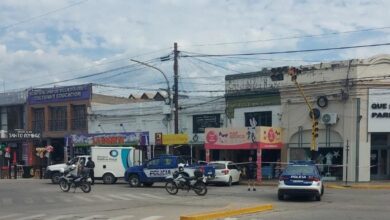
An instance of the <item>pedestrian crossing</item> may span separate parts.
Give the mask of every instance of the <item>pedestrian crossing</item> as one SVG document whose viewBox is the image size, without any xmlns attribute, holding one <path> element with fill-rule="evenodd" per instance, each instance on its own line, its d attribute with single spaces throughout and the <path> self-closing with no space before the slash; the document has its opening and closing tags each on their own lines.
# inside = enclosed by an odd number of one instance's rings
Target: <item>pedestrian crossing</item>
<svg viewBox="0 0 390 220">
<path fill-rule="evenodd" d="M 58 215 L 54 216 L 46 213 L 33 214 L 29 214 L 16 213 L 16 214 L 0 215 L 0 220 L 39 220 L 76 220 L 74 219 L 81 220 L 92 220 L 96 219 L 103 220 L 158 220 L 167 219 L 167 217 L 163 216 L 156 215 L 146 216 L 139 216 L 129 215 L 113 216 L 101 215 L 97 214 L 89 215 L 74 214 Z"/>
<path fill-rule="evenodd" d="M 33 197 L 11 198 L 4 197 L 0 199 L 0 206 L 11 206 L 15 204 L 22 204 L 27 205 L 42 204 L 65 203 L 96 203 L 120 201 L 132 201 L 149 200 L 153 201 L 160 200 L 167 200 L 167 197 L 147 193 L 131 194 L 133 193 L 101 194 L 84 194 L 63 193 L 63 194 L 50 197 L 46 195 Z M 180 199 L 180 197 L 169 197 L 169 200 L 175 199 Z"/>
</svg>

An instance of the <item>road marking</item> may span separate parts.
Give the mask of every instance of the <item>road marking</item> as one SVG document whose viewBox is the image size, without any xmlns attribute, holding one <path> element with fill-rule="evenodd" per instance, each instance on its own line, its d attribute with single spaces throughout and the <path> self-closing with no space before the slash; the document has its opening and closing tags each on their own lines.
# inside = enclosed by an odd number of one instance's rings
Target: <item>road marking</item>
<svg viewBox="0 0 390 220">
<path fill-rule="evenodd" d="M 111 195 L 107 195 L 109 196 L 117 199 L 124 200 L 128 200 L 126 201 L 132 200 L 132 199 L 124 197 L 117 195 L 109 194 Z"/>
<path fill-rule="evenodd" d="M 23 214 L 9 214 L 11 215 L 0 216 L 0 219 L 3 219 L 10 218 L 22 215 Z"/>
<path fill-rule="evenodd" d="M 30 204 L 34 203 L 33 199 L 31 198 L 25 198 L 24 202 L 25 200 L 25 203 Z"/>
<path fill-rule="evenodd" d="M 3 204 L 8 205 L 9 205 L 13 204 L 13 202 L 12 198 L 3 198 L 2 200 Z"/>
<path fill-rule="evenodd" d="M 51 218 L 47 218 L 44 220 L 55 220 L 66 219 L 73 218 L 71 219 L 75 219 L 78 217 L 75 215 L 61 215 Z"/>
<path fill-rule="evenodd" d="M 153 195 L 144 193 L 140 193 L 143 195 L 147 197 L 153 198 L 156 199 L 167 199 L 159 196 L 157 196 Z"/>
<path fill-rule="evenodd" d="M 122 195 L 125 196 L 136 199 L 144 199 L 144 197 L 131 194 L 126 194 Z"/>
<path fill-rule="evenodd" d="M 54 203 L 54 200 L 48 197 L 43 197 L 43 200 L 47 203 Z"/>
<path fill-rule="evenodd" d="M 40 215 L 36 215 L 20 218 L 14 220 L 28 220 L 39 219 L 47 215 L 43 214 L 38 214 Z"/>
<path fill-rule="evenodd" d="M 129 215 L 127 216 L 119 216 L 111 218 L 108 219 L 110 220 L 125 220 L 133 218 L 135 216 Z"/>
<path fill-rule="evenodd" d="M 112 199 L 108 198 L 101 195 L 92 195 L 92 196 L 105 201 L 115 201 Z"/>
<path fill-rule="evenodd" d="M 94 215 L 86 217 L 82 218 L 77 219 L 79 220 L 84 220 L 99 219 L 106 219 L 106 217 L 102 215 Z"/>
<path fill-rule="evenodd" d="M 94 200 L 81 196 L 78 195 L 74 196 L 74 197 L 80 200 L 82 200 L 88 202 L 93 202 Z"/>
<path fill-rule="evenodd" d="M 155 220 L 163 218 L 163 216 L 151 216 L 149 217 L 148 217 L 140 219 L 141 220 Z"/>
</svg>

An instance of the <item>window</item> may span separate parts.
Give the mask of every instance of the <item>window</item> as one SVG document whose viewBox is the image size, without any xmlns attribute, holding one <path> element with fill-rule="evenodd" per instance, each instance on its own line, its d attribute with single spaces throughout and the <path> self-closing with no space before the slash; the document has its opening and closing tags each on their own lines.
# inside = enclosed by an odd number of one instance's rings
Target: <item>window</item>
<svg viewBox="0 0 390 220">
<path fill-rule="evenodd" d="M 73 106 L 72 107 L 72 118 L 72 130 L 84 130 L 87 128 L 86 111 L 86 106 L 84 105 L 75 105 Z"/>
<path fill-rule="evenodd" d="M 153 159 L 155 160 L 150 160 L 147 164 L 148 169 L 149 167 L 158 166 L 160 161 L 160 159 Z"/>
<path fill-rule="evenodd" d="M 193 133 L 204 133 L 206 127 L 207 128 L 219 128 L 221 124 L 220 118 L 220 114 L 205 114 L 203 115 L 194 115 L 193 118 Z"/>
<path fill-rule="evenodd" d="M 45 127 L 44 126 L 44 109 L 42 108 L 35 108 L 37 109 L 33 109 L 33 113 L 32 130 L 35 132 L 43 132 Z"/>
<path fill-rule="evenodd" d="M 210 163 L 209 165 L 213 166 L 215 169 L 226 169 L 226 168 L 225 164 L 219 163 Z"/>
<path fill-rule="evenodd" d="M 265 111 L 261 112 L 251 112 L 245 113 L 245 125 L 246 127 L 263 126 L 272 126 L 272 111 Z"/>
<path fill-rule="evenodd" d="M 237 166 L 233 164 L 228 164 L 228 169 L 230 170 L 234 169 L 238 170 Z"/>
<path fill-rule="evenodd" d="M 172 161 L 174 160 L 171 158 L 167 158 L 163 159 L 163 166 L 169 166 L 173 164 Z"/>
<path fill-rule="evenodd" d="M 50 131 L 63 131 L 67 130 L 67 117 L 66 106 L 61 106 L 57 107 L 50 107 L 50 118 L 49 123 L 50 127 Z"/>
</svg>

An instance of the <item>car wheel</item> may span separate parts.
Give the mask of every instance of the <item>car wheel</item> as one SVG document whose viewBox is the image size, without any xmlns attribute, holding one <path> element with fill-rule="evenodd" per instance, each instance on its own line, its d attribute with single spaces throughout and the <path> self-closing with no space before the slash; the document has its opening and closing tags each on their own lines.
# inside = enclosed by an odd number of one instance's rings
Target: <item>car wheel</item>
<svg viewBox="0 0 390 220">
<path fill-rule="evenodd" d="M 227 181 L 227 186 L 230 186 L 228 187 L 232 186 L 232 177 L 230 175 L 228 182 Z"/>
<path fill-rule="evenodd" d="M 61 174 L 57 172 L 55 173 L 53 173 L 51 179 L 52 183 L 54 184 L 58 184 L 61 176 Z"/>
<path fill-rule="evenodd" d="M 139 175 L 133 174 L 131 176 L 130 174 L 129 181 L 129 185 L 132 187 L 139 187 L 141 183 L 140 184 L 140 180 L 138 176 Z"/>
<path fill-rule="evenodd" d="M 317 201 L 321 201 L 321 195 L 319 194 L 315 196 L 315 200 Z"/>
<path fill-rule="evenodd" d="M 284 201 L 284 194 L 279 192 L 278 193 L 278 200 L 282 201 L 283 199 Z"/>
<path fill-rule="evenodd" d="M 103 183 L 106 184 L 111 184 L 115 183 L 115 179 L 114 175 L 113 175 L 109 173 L 105 174 L 103 176 Z"/>
</svg>

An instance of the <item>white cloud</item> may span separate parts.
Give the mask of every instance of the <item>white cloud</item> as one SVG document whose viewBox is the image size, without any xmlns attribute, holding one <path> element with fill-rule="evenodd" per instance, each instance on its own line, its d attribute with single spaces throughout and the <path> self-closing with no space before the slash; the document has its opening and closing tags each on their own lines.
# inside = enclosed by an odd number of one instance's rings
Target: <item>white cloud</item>
<svg viewBox="0 0 390 220">
<path fill-rule="evenodd" d="M 386 26 L 390 18 L 388 11 L 390 1 L 331 1 L 327 0 L 317 1 L 282 0 L 257 1 L 249 0 L 242 1 L 216 0 L 187 1 L 175 0 L 146 1 L 138 0 L 129 1 L 125 0 L 115 1 L 93 0 L 38 18 L 36 16 L 76 3 L 70 0 L 33 0 L 19 1 L 5 0 L 0 2 L 0 17 L 4 27 L 11 24 L 10 28 L 0 29 L 0 66 L 1 72 L 0 78 L 6 79 L 14 87 L 33 85 L 60 80 L 130 64 L 125 58 L 163 48 L 172 47 L 174 42 L 179 42 L 179 50 L 206 53 L 238 53 L 252 51 L 274 51 L 363 44 L 367 42 L 376 42 L 389 41 L 389 29 L 379 30 L 376 35 L 365 33 L 317 38 L 289 39 L 274 41 L 263 41 L 269 39 L 330 32 L 347 31 L 357 29 Z M 308 58 L 312 56 L 316 59 L 321 59 L 321 55 L 313 54 L 292 54 L 294 55 L 260 56 L 264 58 L 272 58 L 279 61 L 249 60 L 217 61 L 213 58 L 208 60 L 242 72 L 255 71 L 257 67 L 292 64 L 284 60 Z M 138 74 L 130 73 L 107 79 L 105 83 L 113 82 L 123 85 L 132 85 L 136 81 L 140 86 L 149 85 L 158 80 L 152 70 Z M 334 57 L 342 59 L 362 58 L 379 53 L 389 53 L 389 47 L 334 52 Z M 205 64 L 197 63 L 197 66 L 187 67 L 187 71 L 180 73 L 186 76 L 207 76 L 211 74 L 221 75 L 233 73 Z M 143 60 L 169 54 L 169 49 L 139 58 Z M 171 63 L 157 64 L 170 76 L 172 75 Z M 255 43 L 216 45 L 209 44 L 239 41 L 259 41 Z M 11 26 L 28 18 L 37 18 L 14 26 Z M 212 86 L 197 85 L 196 89 L 212 88 Z M 181 65 L 191 65 L 181 60 Z M 94 65 L 99 65 L 94 68 L 84 69 Z M 193 46 L 197 44 L 205 44 L 205 46 Z M 118 59 L 124 59 L 117 62 L 112 62 Z"/>
</svg>

